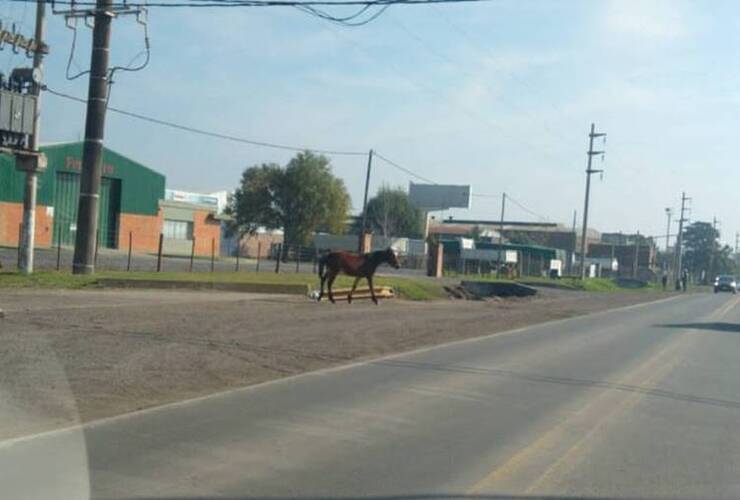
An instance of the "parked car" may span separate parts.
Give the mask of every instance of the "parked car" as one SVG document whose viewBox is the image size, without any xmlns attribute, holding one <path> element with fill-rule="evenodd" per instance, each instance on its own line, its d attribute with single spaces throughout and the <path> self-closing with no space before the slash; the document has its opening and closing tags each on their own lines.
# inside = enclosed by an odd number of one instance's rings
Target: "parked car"
<svg viewBox="0 0 740 500">
<path fill-rule="evenodd" d="M 730 275 L 720 275 L 715 279 L 714 286 L 714 292 L 717 293 L 721 291 L 728 291 L 733 293 L 733 294 L 737 293 L 737 283 L 735 277 Z"/>
</svg>

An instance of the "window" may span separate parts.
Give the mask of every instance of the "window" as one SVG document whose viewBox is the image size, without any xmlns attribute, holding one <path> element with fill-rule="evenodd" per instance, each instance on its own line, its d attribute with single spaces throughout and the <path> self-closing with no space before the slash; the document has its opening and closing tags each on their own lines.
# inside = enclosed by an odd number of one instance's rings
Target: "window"
<svg viewBox="0 0 740 500">
<path fill-rule="evenodd" d="M 187 221 L 169 220 L 165 219 L 164 221 L 163 232 L 164 238 L 182 240 L 192 240 L 193 230 L 193 223 Z"/>
</svg>

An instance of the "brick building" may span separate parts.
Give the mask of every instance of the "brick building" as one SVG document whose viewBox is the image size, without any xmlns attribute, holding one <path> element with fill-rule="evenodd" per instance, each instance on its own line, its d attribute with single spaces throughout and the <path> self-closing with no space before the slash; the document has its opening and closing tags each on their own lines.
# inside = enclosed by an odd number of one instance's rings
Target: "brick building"
<svg viewBox="0 0 740 500">
<path fill-rule="evenodd" d="M 168 209 L 163 201 L 165 192 L 165 176 L 112 150 L 103 148 L 103 166 L 99 204 L 98 239 L 100 247 L 127 250 L 130 242 L 134 252 L 157 252 L 160 234 L 168 230 Z M 56 245 L 73 246 L 75 242 L 83 142 L 42 146 L 41 150 L 48 156 L 48 169 L 39 176 L 36 215 L 36 246 L 42 248 Z M 25 174 L 15 169 L 15 159 L 8 155 L 0 155 L 0 246 L 17 246 L 19 237 L 19 228 L 22 222 L 23 186 Z M 205 242 L 196 244 L 196 252 L 207 256 L 211 251 L 211 242 L 204 239 L 215 237 L 218 246 L 220 237 L 220 222 L 212 222 L 212 211 L 205 207 L 190 206 L 185 210 L 190 216 L 189 221 L 182 221 L 183 213 L 179 213 L 179 222 L 185 222 L 185 236 L 202 235 Z"/>
<path fill-rule="evenodd" d="M 587 257 L 594 258 L 613 258 L 617 259 L 619 268 L 618 275 L 623 276 L 634 276 L 636 272 L 638 278 L 645 279 L 653 279 L 656 268 L 656 247 L 646 241 L 638 246 L 634 244 L 628 245 L 623 245 L 602 243 L 590 244 L 588 248 Z M 637 269 L 635 269 L 635 258 L 637 255 Z"/>
</svg>

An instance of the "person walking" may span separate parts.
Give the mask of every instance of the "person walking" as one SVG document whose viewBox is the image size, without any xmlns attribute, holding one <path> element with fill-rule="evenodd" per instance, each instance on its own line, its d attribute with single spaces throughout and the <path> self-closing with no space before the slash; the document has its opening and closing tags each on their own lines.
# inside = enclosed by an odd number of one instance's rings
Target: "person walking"
<svg viewBox="0 0 740 500">
<path fill-rule="evenodd" d="M 667 288 L 668 278 L 667 272 L 664 271 L 662 275 L 661 282 L 663 291 L 666 291 Z"/>
<path fill-rule="evenodd" d="M 683 269 L 681 276 L 681 284 L 683 292 L 686 292 L 687 290 L 688 277 L 688 273 L 687 269 Z"/>
</svg>

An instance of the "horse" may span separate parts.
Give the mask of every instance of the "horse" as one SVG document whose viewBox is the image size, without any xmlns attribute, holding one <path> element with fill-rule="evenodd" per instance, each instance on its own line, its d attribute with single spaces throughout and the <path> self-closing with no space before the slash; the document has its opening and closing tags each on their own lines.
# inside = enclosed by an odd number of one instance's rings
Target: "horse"
<svg viewBox="0 0 740 500">
<path fill-rule="evenodd" d="M 368 282 L 373 302 L 377 305 L 378 301 L 375 295 L 373 283 L 373 276 L 380 265 L 386 263 L 397 269 L 400 267 L 396 254 L 392 248 L 359 255 L 343 251 L 331 252 L 322 257 L 319 261 L 318 274 L 321 281 L 321 289 L 317 300 L 321 301 L 324 294 L 324 285 L 328 280 L 328 294 L 331 302 L 335 303 L 332 291 L 332 286 L 338 274 L 342 272 L 356 278 L 348 296 L 348 303 L 352 303 L 352 295 L 361 279 L 365 278 Z"/>
</svg>

